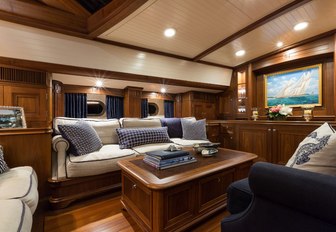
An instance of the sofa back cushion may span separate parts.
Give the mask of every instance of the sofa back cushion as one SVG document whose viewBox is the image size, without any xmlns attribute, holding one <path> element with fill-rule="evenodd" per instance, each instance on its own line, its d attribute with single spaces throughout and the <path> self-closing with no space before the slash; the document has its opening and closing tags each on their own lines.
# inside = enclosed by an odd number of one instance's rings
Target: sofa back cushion
<svg viewBox="0 0 336 232">
<path fill-rule="evenodd" d="M 161 122 L 159 118 L 139 119 L 141 118 L 124 118 L 120 120 L 123 128 L 154 128 L 161 127 Z"/>
<path fill-rule="evenodd" d="M 181 122 L 181 118 L 161 118 L 161 123 L 163 127 L 167 127 L 168 129 L 168 133 L 170 138 L 182 138 L 183 136 L 183 134 Z"/>
<path fill-rule="evenodd" d="M 182 118 L 181 120 L 183 135 L 183 139 L 192 140 L 207 140 L 206 129 L 206 120 L 204 119 L 196 121 L 194 121 L 187 119 Z"/>
<path fill-rule="evenodd" d="M 291 158 L 286 165 L 286 166 L 304 170 L 314 172 L 331 175 L 336 175 L 336 157 L 335 153 L 336 147 L 336 135 L 335 131 L 328 123 L 324 123 L 324 124 L 315 130 L 311 133 L 301 142 Z"/>
<path fill-rule="evenodd" d="M 84 121 L 79 121 L 74 124 L 60 125 L 58 127 L 63 137 L 69 141 L 70 145 L 70 147 L 69 152 L 74 155 L 78 156 L 79 155 L 84 155 L 98 150 L 103 146 L 101 141 L 97 133 L 91 125 Z"/>
<path fill-rule="evenodd" d="M 171 141 L 168 136 L 167 127 L 160 127 L 158 128 L 121 128 L 117 129 L 117 133 L 119 138 L 119 147 L 122 149 L 132 148 L 138 146 L 146 144 L 157 143 L 170 143 Z"/>
<path fill-rule="evenodd" d="M 86 118 L 80 119 L 76 118 L 60 117 L 56 117 L 54 120 L 54 131 L 56 134 L 60 134 L 58 126 L 61 125 L 71 125 L 81 120 L 83 120 L 91 125 L 96 131 L 103 144 L 118 144 L 119 141 L 118 138 L 116 130 L 118 128 L 120 128 L 119 120 L 117 119 L 94 119 Z"/>
</svg>

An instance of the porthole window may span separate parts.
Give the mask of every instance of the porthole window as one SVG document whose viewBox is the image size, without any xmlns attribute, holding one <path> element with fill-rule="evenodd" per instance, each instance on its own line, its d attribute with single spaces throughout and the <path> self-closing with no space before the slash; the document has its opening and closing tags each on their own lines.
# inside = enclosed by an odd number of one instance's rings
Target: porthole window
<svg viewBox="0 0 336 232">
<path fill-rule="evenodd" d="M 87 103 L 87 115 L 90 116 L 100 116 L 104 114 L 105 112 L 105 105 L 102 101 L 96 100 L 88 100 Z"/>
<path fill-rule="evenodd" d="M 158 114 L 159 108 L 157 104 L 155 103 L 148 103 L 148 112 L 149 116 L 156 116 Z"/>
</svg>

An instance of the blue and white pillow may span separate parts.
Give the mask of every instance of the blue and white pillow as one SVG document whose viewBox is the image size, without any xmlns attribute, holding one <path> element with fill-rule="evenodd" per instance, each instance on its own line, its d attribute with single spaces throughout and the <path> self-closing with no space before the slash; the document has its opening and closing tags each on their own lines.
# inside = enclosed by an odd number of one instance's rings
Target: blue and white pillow
<svg viewBox="0 0 336 232">
<path fill-rule="evenodd" d="M 206 129 L 206 120 L 204 119 L 196 121 L 192 121 L 187 119 L 183 119 L 182 117 L 181 121 L 183 134 L 183 139 L 192 140 L 207 140 Z"/>
<path fill-rule="evenodd" d="M 64 138 L 68 140 L 70 144 L 70 150 L 69 148 L 70 153 L 76 156 L 83 155 L 93 152 L 97 151 L 101 148 L 103 147 L 102 142 L 97 133 L 91 125 L 84 121 L 79 121 L 74 124 L 60 125 L 58 126 L 59 130 Z"/>
<path fill-rule="evenodd" d="M 291 158 L 286 165 L 286 166 L 304 170 L 309 171 L 321 173 L 331 175 L 336 175 L 336 135 L 335 130 L 327 123 L 325 123 L 312 132 L 301 142 Z"/>
<path fill-rule="evenodd" d="M 0 146 L 0 174 L 1 174 L 9 170 L 9 166 L 8 168 L 7 164 L 4 159 L 4 156 L 2 148 Z"/>
<path fill-rule="evenodd" d="M 120 128 L 116 129 L 119 139 L 119 145 L 120 149 L 127 149 L 146 144 L 157 143 L 170 143 L 171 141 L 168 135 L 167 128 L 168 127 L 162 127 L 158 128 Z"/>
</svg>

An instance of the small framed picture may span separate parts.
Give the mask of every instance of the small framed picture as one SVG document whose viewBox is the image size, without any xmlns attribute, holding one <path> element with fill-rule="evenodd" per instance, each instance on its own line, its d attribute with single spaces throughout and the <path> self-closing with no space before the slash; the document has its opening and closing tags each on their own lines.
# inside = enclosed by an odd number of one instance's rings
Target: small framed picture
<svg viewBox="0 0 336 232">
<path fill-rule="evenodd" d="M 0 129 L 19 128 L 27 128 L 25 118 L 23 107 L 7 106 L 0 106 Z"/>
</svg>

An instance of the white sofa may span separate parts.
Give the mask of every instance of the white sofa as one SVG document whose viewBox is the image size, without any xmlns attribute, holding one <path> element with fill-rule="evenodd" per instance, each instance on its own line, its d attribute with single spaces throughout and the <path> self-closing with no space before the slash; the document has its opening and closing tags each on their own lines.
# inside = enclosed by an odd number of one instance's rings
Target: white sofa
<svg viewBox="0 0 336 232">
<path fill-rule="evenodd" d="M 33 219 L 32 216 L 36 209 L 38 202 L 39 197 L 37 187 L 37 177 L 35 172 L 31 167 L 27 166 L 18 167 L 12 168 L 5 172 L 0 175 L 0 203 L 1 207 L 0 214 L 0 231 L 12 232 L 21 231 L 19 232 L 31 231 Z M 1 145 L 0 149 L 2 149 Z"/>
<path fill-rule="evenodd" d="M 54 118 L 53 127 L 55 135 L 52 140 L 53 151 L 52 162 L 52 176 L 49 181 L 51 185 L 52 193 L 50 201 L 55 208 L 60 208 L 65 207 L 71 202 L 79 198 L 89 196 L 92 188 L 96 194 L 105 190 L 110 190 L 110 187 L 102 186 L 97 186 L 97 181 L 94 177 L 105 179 L 110 177 L 105 175 L 111 173 L 115 175 L 114 177 L 118 183 L 111 183 L 115 187 L 119 187 L 121 182 L 119 175 L 120 171 L 117 162 L 122 159 L 126 159 L 150 151 L 167 149 L 170 145 L 183 146 L 191 146 L 195 143 L 207 142 L 207 140 L 186 140 L 179 138 L 171 138 L 172 143 L 147 144 L 135 147 L 131 149 L 120 149 L 116 128 L 146 128 L 161 127 L 161 122 L 159 118 L 143 119 L 134 118 L 112 119 L 88 119 L 90 118 L 81 119 L 61 117 Z M 74 124 L 80 120 L 83 120 L 89 123 L 96 131 L 103 144 L 102 148 L 98 151 L 93 152 L 85 155 L 75 156 L 71 154 L 67 154 L 70 144 L 61 134 L 57 126 L 67 124 Z M 70 189 L 91 180 L 96 186 L 91 186 L 91 190 L 81 189 L 82 194 L 78 194 L 72 190 L 67 191 L 66 188 Z M 77 184 L 72 184 L 75 180 Z M 189 120 L 195 120 L 194 117 Z M 89 192 L 86 194 L 85 191 Z"/>
</svg>

